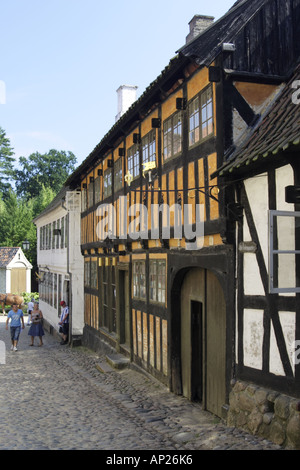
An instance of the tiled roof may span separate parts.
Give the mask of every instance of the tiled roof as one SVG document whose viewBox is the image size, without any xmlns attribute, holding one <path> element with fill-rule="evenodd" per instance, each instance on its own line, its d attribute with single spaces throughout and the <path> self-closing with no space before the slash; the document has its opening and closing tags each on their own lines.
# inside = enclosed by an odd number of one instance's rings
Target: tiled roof
<svg viewBox="0 0 300 470">
<path fill-rule="evenodd" d="M 18 247 L 12 247 L 14 248 L 8 247 L 0 247 L 0 268 L 6 267 L 13 259 L 20 248 Z"/>
<path fill-rule="evenodd" d="M 240 169 L 246 170 L 250 165 L 259 164 L 266 161 L 271 158 L 275 158 L 282 152 L 287 150 L 292 152 L 300 149 L 300 104 L 296 104 L 293 95 L 296 99 L 299 93 L 292 85 L 300 80 L 300 64 L 288 83 L 286 84 L 281 93 L 272 106 L 255 128 L 247 136 L 239 147 L 234 152 L 229 159 L 212 177 L 217 175 L 222 176 L 232 174 Z"/>
</svg>

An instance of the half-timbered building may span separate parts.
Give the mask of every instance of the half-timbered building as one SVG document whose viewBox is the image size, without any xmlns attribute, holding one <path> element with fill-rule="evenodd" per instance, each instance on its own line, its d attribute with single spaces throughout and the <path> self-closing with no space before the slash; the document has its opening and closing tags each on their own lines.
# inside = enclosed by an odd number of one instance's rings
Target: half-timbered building
<svg viewBox="0 0 300 470">
<path fill-rule="evenodd" d="M 229 160 L 218 170 L 218 174 L 226 180 L 226 184 L 234 187 L 236 203 L 241 212 L 236 224 L 236 263 L 237 285 L 236 320 L 236 367 L 231 397 L 230 422 L 235 425 L 239 422 L 252 431 L 263 433 L 279 444 L 300 447 L 300 349 L 300 181 L 300 65 L 296 69 L 258 125 L 250 132 L 231 154 Z M 256 392 L 262 397 L 259 405 L 249 390 L 253 383 L 257 385 Z M 241 395 L 248 398 L 247 404 L 241 399 Z"/>
<path fill-rule="evenodd" d="M 240 206 L 237 202 L 233 186 L 224 184 L 216 171 L 223 166 L 228 155 L 248 130 L 253 128 L 278 94 L 299 53 L 299 0 L 243 0 L 236 3 L 223 18 L 213 23 L 211 17 L 197 17 L 206 28 L 182 47 L 159 76 L 115 124 L 65 183 L 73 189 L 80 190 L 82 196 L 81 219 L 81 249 L 84 256 L 85 276 L 84 341 L 95 348 L 106 347 L 122 353 L 166 384 L 174 392 L 202 402 L 203 408 L 223 417 L 228 408 L 231 379 L 235 377 L 236 321 L 235 315 L 236 295 L 236 222 L 240 215 Z"/>
</svg>

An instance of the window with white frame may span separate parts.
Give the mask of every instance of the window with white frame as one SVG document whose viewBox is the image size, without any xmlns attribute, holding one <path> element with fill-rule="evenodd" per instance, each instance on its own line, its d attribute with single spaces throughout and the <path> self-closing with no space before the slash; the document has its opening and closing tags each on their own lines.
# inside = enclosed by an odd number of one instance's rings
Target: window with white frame
<svg viewBox="0 0 300 470">
<path fill-rule="evenodd" d="M 133 264 L 133 297 L 135 298 L 142 299 L 146 299 L 146 265 L 144 260 L 142 261 L 138 260 L 140 261 L 134 261 Z"/>
<path fill-rule="evenodd" d="M 135 144 L 130 148 L 128 149 L 127 158 L 127 160 L 128 172 L 132 175 L 133 179 L 139 176 L 139 149 L 137 144 Z"/>
<path fill-rule="evenodd" d="M 147 135 L 142 138 L 142 163 L 155 162 L 156 158 L 156 145 L 155 130 L 151 130 Z"/>
<path fill-rule="evenodd" d="M 122 164 L 123 162 L 122 158 L 120 158 L 115 162 L 114 169 L 114 190 L 117 191 L 121 189 L 123 185 L 123 168 Z"/>
<path fill-rule="evenodd" d="M 111 169 L 107 169 L 104 173 L 104 181 L 103 179 L 104 186 L 104 199 L 112 194 L 112 171 Z"/>
<path fill-rule="evenodd" d="M 212 90 L 210 86 L 207 89 L 203 91 L 190 101 L 188 108 L 189 122 L 189 146 L 193 146 L 213 133 L 213 107 Z"/>
<path fill-rule="evenodd" d="M 271 210 L 269 213 L 269 289 L 270 293 L 300 293 L 300 282 L 299 278 L 300 260 L 300 245 L 299 241 L 300 225 L 300 212 L 279 211 Z"/>
<path fill-rule="evenodd" d="M 164 154 L 164 158 L 165 160 L 174 156 L 180 153 L 182 149 L 182 118 L 181 113 L 182 112 L 178 111 L 169 118 L 164 121 L 163 130 Z"/>
<path fill-rule="evenodd" d="M 165 303 L 166 295 L 166 260 L 151 259 L 149 266 L 150 271 L 149 274 L 149 297 L 151 302 Z"/>
</svg>

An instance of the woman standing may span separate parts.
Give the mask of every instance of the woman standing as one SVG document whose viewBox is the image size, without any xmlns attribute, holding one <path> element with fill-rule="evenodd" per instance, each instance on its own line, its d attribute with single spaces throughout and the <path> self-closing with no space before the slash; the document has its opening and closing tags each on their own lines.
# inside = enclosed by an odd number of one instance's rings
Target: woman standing
<svg viewBox="0 0 300 470">
<path fill-rule="evenodd" d="M 28 335 L 31 336 L 31 342 L 30 346 L 34 346 L 34 337 L 38 336 L 40 340 L 40 342 L 39 346 L 42 346 L 43 344 L 42 340 L 42 336 L 44 336 L 44 331 L 42 325 L 43 314 L 39 308 L 39 304 L 38 303 L 34 303 L 34 307 L 31 314 L 31 319 L 32 323 L 28 332 Z"/>
</svg>

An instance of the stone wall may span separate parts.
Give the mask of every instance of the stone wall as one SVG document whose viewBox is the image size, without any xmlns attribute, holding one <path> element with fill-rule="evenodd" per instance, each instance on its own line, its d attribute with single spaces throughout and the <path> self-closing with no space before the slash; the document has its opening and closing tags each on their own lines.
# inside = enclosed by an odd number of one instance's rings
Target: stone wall
<svg viewBox="0 0 300 470">
<path fill-rule="evenodd" d="M 228 426 L 241 428 L 255 435 L 258 435 L 267 439 L 274 443 L 289 449 L 300 449 L 300 400 L 255 385 L 240 381 L 232 382 L 232 388 L 229 399 L 229 410 L 227 418 L 227 422 Z"/>
</svg>

